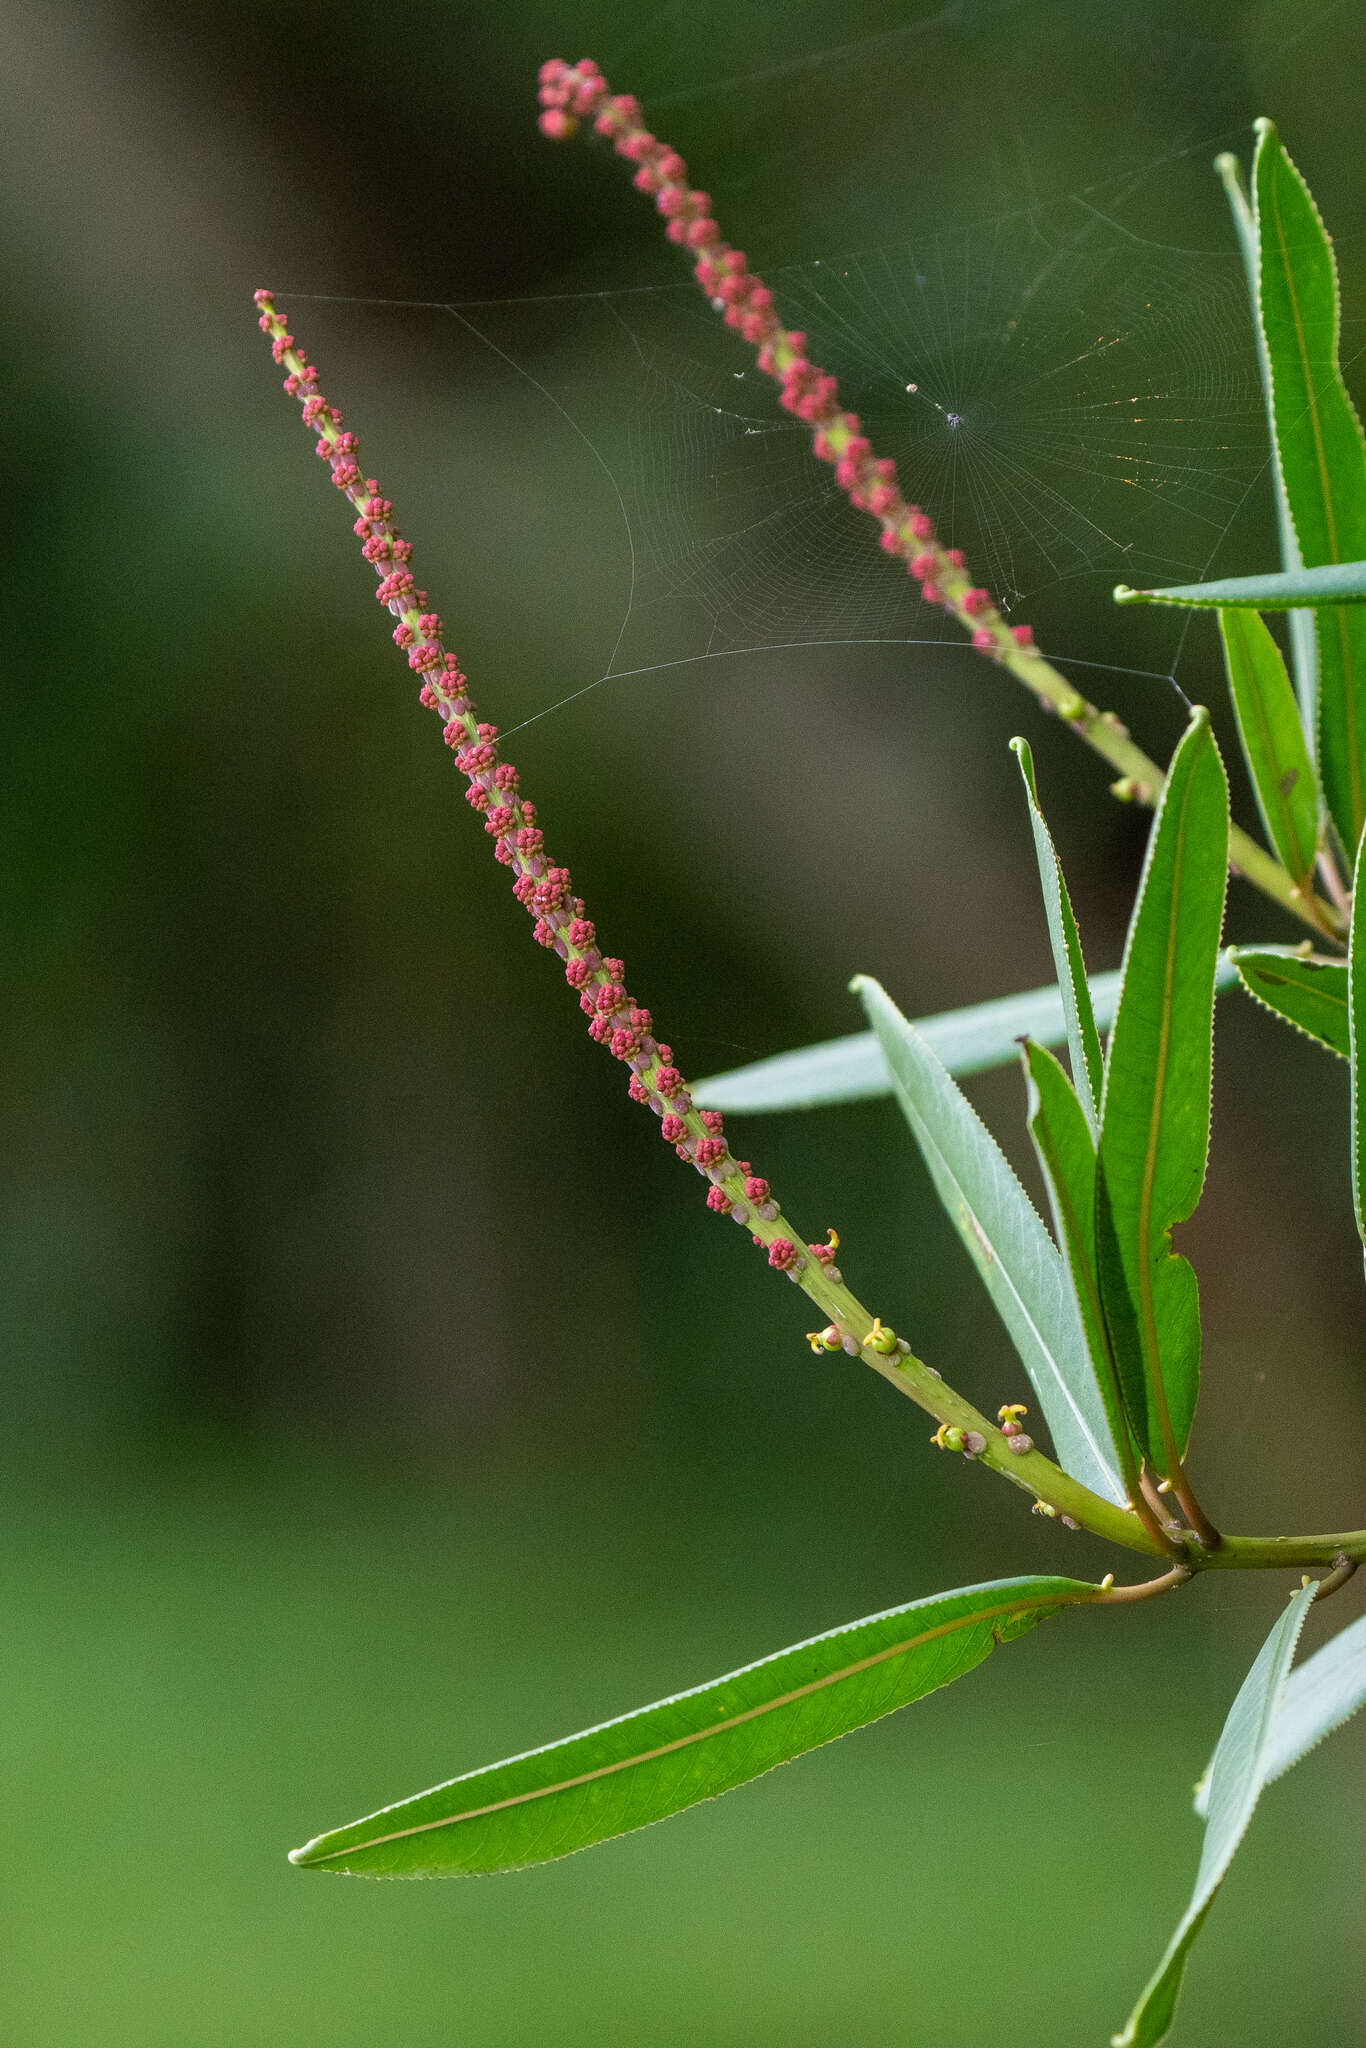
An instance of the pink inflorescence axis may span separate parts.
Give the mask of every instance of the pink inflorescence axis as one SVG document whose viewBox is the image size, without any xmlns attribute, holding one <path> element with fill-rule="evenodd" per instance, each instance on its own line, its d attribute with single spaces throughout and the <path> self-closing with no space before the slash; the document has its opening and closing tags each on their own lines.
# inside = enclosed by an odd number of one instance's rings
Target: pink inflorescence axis
<svg viewBox="0 0 1366 2048">
<path fill-rule="evenodd" d="M 904 498 L 892 459 L 875 456 L 857 414 L 842 409 L 836 378 L 808 359 L 806 334 L 784 328 L 775 308 L 773 292 L 749 267 L 745 253 L 722 241 L 708 194 L 689 185 L 684 158 L 645 128 L 639 101 L 628 95 L 613 95 L 594 60 L 585 59 L 574 65 L 554 58 L 540 68 L 541 131 L 555 141 L 571 138 L 584 120 L 636 169 L 633 183 L 654 199 L 669 239 L 695 253 L 694 276 L 714 307 L 757 351 L 758 367 L 780 385 L 780 405 L 811 429 L 814 454 L 834 467 L 836 481 L 853 506 L 880 521 L 882 549 L 904 559 L 925 603 L 941 607 L 964 627 L 974 648 L 994 660 L 1036 652 L 1030 626 L 1007 624 L 989 592 L 972 584 L 961 551 L 941 545 L 929 514 Z"/>
<path fill-rule="evenodd" d="M 285 368 L 284 391 L 300 400 L 303 422 L 316 436 L 316 452 L 330 467 L 332 483 L 355 510 L 354 532 L 377 576 L 376 599 L 396 621 L 392 636 L 419 682 L 418 701 L 443 721 L 443 738 L 466 782 L 466 799 L 482 818 L 497 860 L 512 871 L 512 893 L 534 921 L 534 938 L 563 962 L 566 982 L 578 996 L 590 1036 L 627 1067 L 630 1097 L 655 1111 L 665 1140 L 708 1181 L 707 1207 L 749 1227 L 774 1268 L 795 1280 L 804 1272 L 816 1278 L 826 1269 L 797 1248 L 764 1181 L 729 1153 L 720 1112 L 696 1110 L 670 1047 L 655 1036 L 652 1015 L 627 991 L 624 962 L 601 952 L 594 924 L 574 890 L 570 870 L 551 861 L 534 804 L 521 794 L 519 771 L 500 757 L 497 726 L 479 721 L 466 676 L 445 644 L 444 624 L 411 570 L 412 545 L 401 534 L 376 478 L 364 478 L 358 465 L 359 441 L 321 391 L 318 370 L 299 349 L 269 291 L 255 293 L 260 328 L 270 339 L 274 361 Z"/>
</svg>

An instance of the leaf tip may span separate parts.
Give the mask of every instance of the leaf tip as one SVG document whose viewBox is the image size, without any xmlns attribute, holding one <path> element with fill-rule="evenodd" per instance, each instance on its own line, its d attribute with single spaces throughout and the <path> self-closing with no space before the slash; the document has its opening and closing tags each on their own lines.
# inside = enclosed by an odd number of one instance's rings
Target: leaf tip
<svg viewBox="0 0 1366 2048">
<path fill-rule="evenodd" d="M 1121 605 L 1131 603 L 1141 602 L 1150 597 L 1152 593 L 1138 590 L 1123 583 L 1115 585 L 1112 593 L 1114 602 Z"/>
<path fill-rule="evenodd" d="M 1037 806 L 1037 793 L 1034 764 L 1032 750 L 1027 740 L 1021 736 L 1014 736 L 1009 743 L 1010 750 L 1016 758 L 1030 800 Z"/>
<path fill-rule="evenodd" d="M 303 1845 L 288 1852 L 288 1861 L 296 1867 L 309 1867 L 318 1860 L 317 1852 L 323 1838 L 319 1837 L 311 1840 Z"/>
<path fill-rule="evenodd" d="M 1277 137 L 1277 131 L 1274 122 L 1268 117 L 1255 117 L 1253 124 L 1253 131 L 1259 141 L 1270 140 L 1274 141 Z"/>
</svg>

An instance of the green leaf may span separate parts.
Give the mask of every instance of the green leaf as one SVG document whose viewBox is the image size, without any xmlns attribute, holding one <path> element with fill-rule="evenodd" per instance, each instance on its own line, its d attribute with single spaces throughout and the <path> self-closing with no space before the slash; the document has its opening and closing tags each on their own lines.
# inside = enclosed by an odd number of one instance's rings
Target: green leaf
<svg viewBox="0 0 1366 2048">
<path fill-rule="evenodd" d="M 893 1094 L 891 1073 L 875 1032 L 865 1031 L 767 1058 L 690 1086 L 697 1107 L 757 1113 L 821 1107 Z M 915 1021 L 915 1028 L 951 1074 L 969 1075 L 1006 1065 L 1017 1057 L 1021 1038 L 1028 1036 L 1046 1045 L 1062 1044 L 1067 1034 L 1066 1012 L 1059 988 L 1052 985 Z M 1113 1022 L 1120 990 L 1119 972 L 1091 976 L 1089 987 L 1095 1024 L 1106 1029 Z M 1229 987 L 1238 979 L 1232 967 L 1221 960 L 1217 987 Z"/>
<path fill-rule="evenodd" d="M 1270 441 L 1275 444 L 1275 422 L 1270 361 L 1259 313 L 1261 259 L 1257 229 L 1237 159 L 1227 152 L 1215 159 L 1215 167 L 1225 187 L 1242 253 L 1248 285 Z M 1297 608 L 1291 612 L 1288 627 L 1296 691 L 1304 733 L 1312 736 L 1317 727 L 1318 653 L 1318 623 L 1315 611 Z M 1284 572 L 1295 572 L 1303 565 L 1279 466 L 1272 464 L 1280 558 Z"/>
<path fill-rule="evenodd" d="M 1364 1614 L 1291 1672 L 1273 1724 L 1262 1767 L 1262 1784 L 1274 1782 L 1366 1704 L 1366 1618 Z M 1209 1808 L 1210 1774 L 1208 1770 L 1197 1788 L 1194 1802 L 1196 1814 L 1203 1819 Z"/>
<path fill-rule="evenodd" d="M 1366 1059 L 1366 905 L 1366 830 L 1357 847 L 1354 877 L 1348 960 L 1348 1014 L 1351 1069 L 1351 1114 L 1353 1203 L 1358 1232 L 1366 1246 L 1366 1088 L 1363 1084 L 1363 1063 Z"/>
<path fill-rule="evenodd" d="M 681 1811 L 927 1695 L 982 1663 L 997 1643 L 1012 1640 L 1061 1607 L 1089 1596 L 1095 1589 L 1069 1578 L 1029 1577 L 993 1582 L 923 1599 L 823 1634 L 705 1684 L 552 1744 L 463 1775 L 313 1840 L 290 1854 L 292 1863 L 361 1875 L 410 1877 L 506 1871 L 552 1860 Z"/>
<path fill-rule="evenodd" d="M 1270 843 L 1295 884 L 1310 890 L 1318 848 L 1318 791 L 1291 684 L 1278 646 L 1256 611 L 1220 610 L 1219 623 L 1231 695 L 1243 750 Z"/>
<path fill-rule="evenodd" d="M 1366 445 L 1339 366 L 1340 314 L 1334 253 L 1307 186 L 1281 145 L 1273 124 L 1260 120 L 1253 178 L 1259 253 L 1259 317 L 1270 367 L 1274 436 L 1279 467 L 1302 561 L 1307 568 L 1366 559 Z M 1318 746 L 1320 778 L 1329 810 L 1346 847 L 1356 847 L 1366 818 L 1366 613 L 1353 606 L 1332 608 L 1319 616 Z"/>
<path fill-rule="evenodd" d="M 1121 998 L 1109 1049 L 1102 1113 L 1097 1191 L 1097 1246 L 1103 1305 L 1126 1407 L 1138 1443 L 1156 1469 L 1171 1476 L 1186 1445 L 1198 1391 L 1200 1343 L 1198 1289 L 1193 1268 L 1171 1249 L 1170 1231 L 1193 1214 L 1202 1189 L 1207 1161 L 1211 1099 L 1213 997 L 1228 855 L 1229 819 L 1227 783 L 1205 709 L 1198 706 L 1174 756 L 1152 827 L 1140 889 L 1126 944 Z"/>
<path fill-rule="evenodd" d="M 690 1086 L 696 1106 L 733 1111 L 761 1112 L 816 1107 L 892 1094 L 891 1074 L 875 1032 L 860 1032 L 791 1052 L 772 1056 Z M 951 1074 L 968 1075 L 1009 1064 L 1018 1056 L 1020 1037 L 1032 1036 L 1042 1043 L 1060 1044 L 1068 1034 L 1064 1000 L 1057 986 L 1050 985 L 914 1021 L 916 1030 Z M 1102 1025 L 1110 1024 L 1119 995 L 1119 974 L 1098 975 L 1091 984 L 1095 1011 Z"/>
<path fill-rule="evenodd" d="M 1152 604 L 1198 608 L 1247 608 L 1262 612 L 1314 608 L 1338 602 L 1358 604 L 1366 601 L 1366 560 L 1347 563 L 1331 563 L 1310 569 L 1298 568 L 1276 573 L 1141 590 L 1120 583 L 1112 594 L 1117 604 Z"/>
<path fill-rule="evenodd" d="M 1249 1823 L 1262 1786 L 1275 1723 L 1294 1649 L 1317 1584 L 1312 1583 L 1298 1590 L 1271 1631 L 1233 1703 L 1218 1744 L 1209 1774 L 1208 1821 L 1194 1892 L 1160 1962 L 1122 2032 L 1112 2038 L 1112 2048 L 1153 2048 L 1170 2029 L 1188 1953 Z"/>
<path fill-rule="evenodd" d="M 944 1067 L 875 980 L 860 975 L 852 982 L 883 1045 L 898 1102 L 923 1154 L 944 1207 L 969 1252 L 1023 1362 L 1064 1469 L 1105 1498 L 1122 1503 L 1126 1498 L 1119 1459 L 1093 1373 L 1078 1311 L 1059 1252 L 1002 1152 Z"/>
<path fill-rule="evenodd" d="M 1226 955 L 1249 993 L 1261 1004 L 1345 1060 L 1350 1058 L 1348 1007 L 1348 964 L 1304 956 L 1291 947 L 1233 948 Z"/>
<path fill-rule="evenodd" d="M 1017 737 L 1011 741 L 1025 784 L 1055 967 L 1065 1014 L 1069 1057 L 1077 1095 L 1091 1132 L 1097 1131 L 1103 1078 L 1103 1061 L 1075 916 L 1052 838 L 1038 801 L 1032 753 L 1026 741 Z"/>
<path fill-rule="evenodd" d="M 1061 1245 L 1102 1404 L 1107 1416 L 1111 1442 L 1123 1453 L 1121 1471 L 1131 1496 L 1136 1483 L 1114 1363 L 1103 1313 L 1095 1254 L 1096 1143 L 1082 1103 L 1054 1055 L 1031 1041 L 1022 1050 L 1028 1090 L 1028 1127 L 1045 1177 L 1057 1241 Z"/>
</svg>

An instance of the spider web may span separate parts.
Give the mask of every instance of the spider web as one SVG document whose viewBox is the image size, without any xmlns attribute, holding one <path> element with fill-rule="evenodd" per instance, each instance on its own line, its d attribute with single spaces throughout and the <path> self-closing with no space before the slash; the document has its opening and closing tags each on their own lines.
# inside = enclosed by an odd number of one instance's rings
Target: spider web
<svg viewBox="0 0 1366 2048">
<path fill-rule="evenodd" d="M 1011 617 L 1032 622 L 1052 659 L 1112 669 L 1113 627 L 1096 626 L 1113 584 L 1193 581 L 1230 566 L 1219 558 L 1249 501 L 1264 519 L 1270 500 L 1264 409 L 1244 275 L 1227 224 L 1221 250 L 1168 245 L 1152 237 L 1173 177 L 1207 193 L 1213 150 L 1246 135 L 1241 122 L 1231 132 L 1185 137 L 1157 157 L 1067 195 L 1007 207 L 922 233 L 774 266 L 751 248 L 786 325 L 806 330 L 811 358 L 833 371 L 878 454 L 895 457 L 901 482 Z M 876 642 L 963 644 L 960 632 L 878 548 L 876 523 L 853 511 L 745 346 L 688 280 L 679 284 L 425 307 L 453 323 L 455 384 L 485 355 L 542 410 L 573 430 L 587 494 L 606 495 L 592 545 L 619 558 L 619 593 L 593 674 L 524 713 L 536 718 L 607 682 L 743 651 Z M 1176 679 L 1191 616 L 1153 611 L 1124 617 L 1133 673 Z M 799 61 L 804 73 L 886 60 L 886 36 Z M 916 35 L 947 31 L 962 9 L 910 23 Z M 704 89 L 723 100 L 749 81 L 730 78 Z M 776 173 L 760 149 L 752 184 Z M 1185 64 L 1204 47 L 1186 38 Z M 1022 11 L 1002 0 L 994 19 Z"/>
<path fill-rule="evenodd" d="M 1193 581 L 1205 575 L 1266 465 L 1266 426 L 1243 277 L 1238 260 L 1142 243 L 1084 199 L 969 230 L 766 271 L 786 323 L 806 330 L 813 359 L 834 368 L 877 453 L 894 456 L 903 483 L 1016 619 L 1063 585 Z M 539 366 L 523 335 L 527 308 L 451 307 L 452 314 L 538 383 L 578 428 L 616 492 L 633 585 L 603 677 L 725 652 L 812 643 L 961 639 L 877 545 L 877 524 L 855 513 L 742 344 L 693 288 L 601 295 L 557 310 L 558 360 Z M 1162 616 L 1170 669 L 1186 620 Z"/>
</svg>

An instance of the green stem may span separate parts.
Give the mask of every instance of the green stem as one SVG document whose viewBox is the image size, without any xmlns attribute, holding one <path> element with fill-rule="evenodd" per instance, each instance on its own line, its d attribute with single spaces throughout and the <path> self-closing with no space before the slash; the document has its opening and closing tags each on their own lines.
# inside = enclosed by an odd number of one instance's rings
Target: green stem
<svg viewBox="0 0 1366 2048">
<path fill-rule="evenodd" d="M 1123 725 L 1113 715 L 1090 704 L 1042 656 L 1020 650 L 1002 651 L 999 658 L 1034 694 L 1044 708 L 1057 712 L 1097 753 L 1120 772 L 1127 797 L 1151 805 L 1157 801 L 1166 778 L 1163 770 L 1133 743 Z M 1336 911 L 1309 888 L 1299 887 L 1286 869 L 1235 823 L 1230 830 L 1230 867 L 1315 932 L 1340 943 L 1344 926 Z"/>
<path fill-rule="evenodd" d="M 809 1259 L 797 1282 L 842 1336 L 853 1338 L 864 1361 L 940 1423 L 982 1436 L 985 1446 L 975 1459 L 1088 1531 L 1131 1549 L 1156 1557 L 1171 1556 L 1170 1547 L 1133 1512 L 1099 1496 L 1066 1473 L 1039 1451 L 1012 1452 L 1010 1438 L 937 1375 L 881 1325 L 841 1280 L 837 1281 L 817 1260 Z M 796 1229 L 780 1215 L 770 1224 L 755 1222 L 755 1231 L 800 1242 Z"/>
<path fill-rule="evenodd" d="M 1196 1569 L 1286 1569 L 1320 1567 L 1336 1568 L 1343 1562 L 1357 1564 L 1366 1561 L 1366 1529 L 1346 1532 L 1282 1537 L 1246 1537 L 1224 1534 L 1217 1549 L 1206 1554 L 1193 1548 L 1187 1561 Z"/>
</svg>

